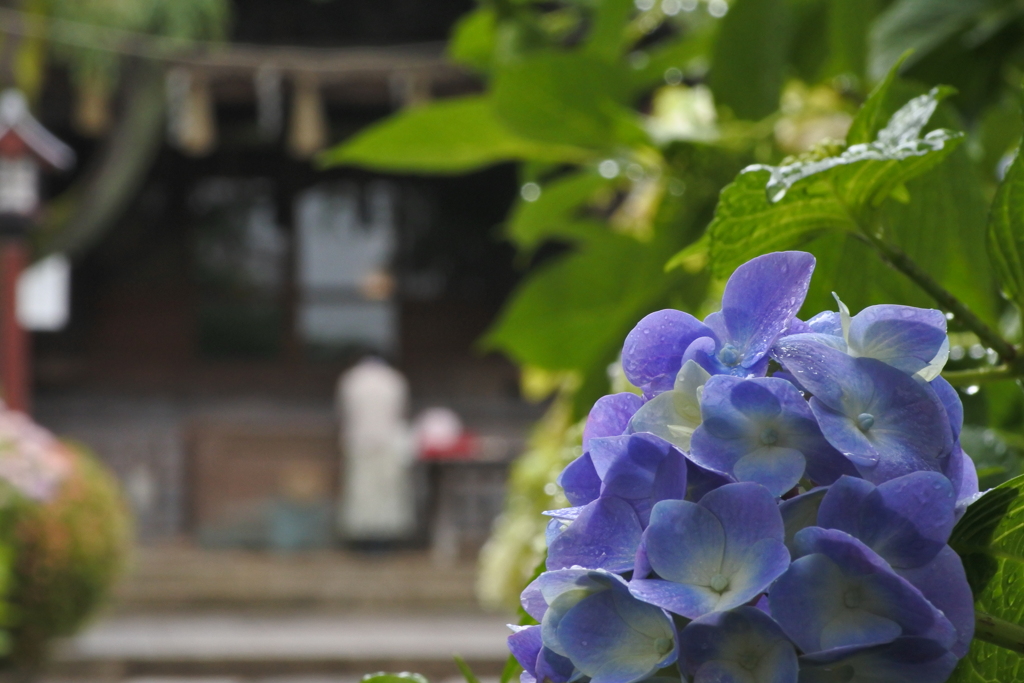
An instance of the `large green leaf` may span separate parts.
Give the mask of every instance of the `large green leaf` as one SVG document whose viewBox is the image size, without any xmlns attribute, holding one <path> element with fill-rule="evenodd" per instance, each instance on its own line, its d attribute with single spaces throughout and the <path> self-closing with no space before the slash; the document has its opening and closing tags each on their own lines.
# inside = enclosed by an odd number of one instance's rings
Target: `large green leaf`
<svg viewBox="0 0 1024 683">
<path fill-rule="evenodd" d="M 518 135 L 541 142 L 556 144 L 569 144 L 598 149 L 611 149 L 623 144 L 629 145 L 646 142 L 646 135 L 640 127 L 633 111 L 626 106 L 629 99 L 628 83 L 623 68 L 590 55 L 574 52 L 546 52 L 537 53 L 499 69 L 493 83 L 493 95 L 496 114 Z"/>
<path fill-rule="evenodd" d="M 716 276 L 726 277 L 739 265 L 762 253 L 795 248 L 819 236 L 826 231 L 835 229 L 853 231 L 857 228 L 828 183 L 808 183 L 789 192 L 777 203 L 768 202 L 764 190 L 770 176 L 767 171 L 743 172 L 731 185 L 723 190 L 713 221 L 709 228 L 711 266 Z"/>
<path fill-rule="evenodd" d="M 586 50 L 591 54 L 610 61 L 619 57 L 626 46 L 626 35 L 625 28 L 628 20 L 635 9 L 634 0 L 599 0 L 596 7 L 593 25 L 587 39 Z"/>
<path fill-rule="evenodd" d="M 1001 286 L 1007 297 L 1024 311 L 1024 161 L 1018 153 L 999 188 L 993 201 L 988 224 L 987 240 L 991 261 Z"/>
<path fill-rule="evenodd" d="M 411 108 L 366 129 L 350 140 L 322 155 L 321 162 L 326 165 L 351 165 L 388 171 L 432 173 L 462 173 L 506 161 L 529 160 L 556 162 L 574 162 L 586 159 L 589 155 L 586 151 L 563 144 L 546 144 L 526 139 L 512 132 L 495 114 L 489 99 L 481 95 L 447 100 L 416 108 Z"/>
<path fill-rule="evenodd" d="M 942 164 L 907 184 L 910 202 L 887 201 L 882 208 L 887 237 L 983 319 L 993 325 L 998 318 L 999 302 L 981 235 L 984 230 L 987 202 L 982 183 L 965 149 L 961 148 L 953 152 Z M 871 247 L 853 234 L 834 232 L 810 243 L 806 248 L 818 258 L 818 264 L 804 311 L 811 314 L 835 307 L 831 292 L 837 292 L 854 311 L 876 304 L 893 303 L 933 308 L 936 304 L 919 286 L 881 261 Z"/>
<path fill-rule="evenodd" d="M 652 309 L 654 300 L 662 296 L 677 278 L 665 277 L 662 271 L 665 253 L 631 237 L 607 232 L 596 236 L 573 253 L 541 268 L 520 286 L 485 339 L 487 346 L 500 348 L 520 364 L 537 366 L 551 370 L 588 370 L 597 364 L 614 359 L 614 352 L 637 320 Z"/>
<path fill-rule="evenodd" d="M 896 191 L 904 188 L 906 183 L 931 169 L 948 155 L 962 139 L 962 133 L 941 129 L 921 135 L 945 91 L 935 88 L 930 93 L 912 99 L 892 116 L 873 142 L 853 145 L 835 155 L 798 161 L 782 166 L 753 165 L 747 168 L 734 183 L 724 190 L 709 232 L 712 267 L 716 275 L 725 276 L 748 259 L 765 252 L 796 247 L 830 230 L 843 229 L 851 231 L 876 227 L 863 224 L 865 214 L 877 208 Z"/>
<path fill-rule="evenodd" d="M 978 611 L 1024 627 L 1024 494 L 1024 475 L 1011 480 L 990 491 L 971 506 L 953 531 L 950 544 L 962 558 Z M 1019 654 L 976 639 L 969 653 L 954 672 L 950 683 L 992 683 L 1024 680 L 1024 658 Z"/>
<path fill-rule="evenodd" d="M 728 13 L 722 20 L 714 49 L 709 81 L 717 103 L 730 107 L 739 118 L 754 120 L 765 117 L 777 109 L 785 72 L 789 29 L 789 10 L 787 0 L 736 0 L 730 4 Z"/>
<path fill-rule="evenodd" d="M 497 14 L 493 8 L 485 5 L 462 17 L 454 27 L 447 49 L 448 56 L 454 61 L 464 64 L 479 71 L 485 71 L 489 68 L 494 50 L 498 25 Z"/>
<path fill-rule="evenodd" d="M 869 72 L 876 78 L 881 78 L 906 51 L 913 50 L 912 63 L 924 57 L 993 6 L 1009 3 L 1005 0 L 897 0 L 876 21 L 870 34 Z"/>
<path fill-rule="evenodd" d="M 581 228 L 579 210 L 587 202 L 602 188 L 610 186 L 611 182 L 591 168 L 555 179 L 542 187 L 539 197 L 532 201 L 521 200 L 514 208 L 508 222 L 507 235 L 523 248 L 533 248 L 546 239 L 553 236 L 566 237 L 578 236 Z M 591 228 L 596 226 L 587 224 Z"/>
</svg>

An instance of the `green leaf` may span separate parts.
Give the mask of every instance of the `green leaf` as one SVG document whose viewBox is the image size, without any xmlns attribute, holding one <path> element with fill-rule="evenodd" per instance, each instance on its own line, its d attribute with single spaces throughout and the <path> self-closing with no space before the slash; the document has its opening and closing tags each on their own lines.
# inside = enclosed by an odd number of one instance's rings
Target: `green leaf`
<svg viewBox="0 0 1024 683">
<path fill-rule="evenodd" d="M 722 19 L 713 54 L 709 83 L 718 104 L 730 107 L 738 118 L 753 120 L 760 119 L 776 111 L 784 79 L 790 27 L 788 3 L 784 0 L 737 0 L 730 4 L 728 14 Z"/>
<path fill-rule="evenodd" d="M 987 231 L 987 241 L 991 262 L 1002 289 L 1008 298 L 1024 311 L 1024 161 L 1018 153 L 997 191 L 992 204 Z"/>
<path fill-rule="evenodd" d="M 826 77 L 847 74 L 862 80 L 866 73 L 868 29 L 878 10 L 878 0 L 831 0 L 828 4 L 828 25 L 830 56 L 823 75 Z"/>
<path fill-rule="evenodd" d="M 602 59 L 611 61 L 620 57 L 625 46 L 625 28 L 629 19 L 635 8 L 633 0 L 598 0 L 592 28 L 587 38 L 586 51 Z"/>
<path fill-rule="evenodd" d="M 633 111 L 625 105 L 629 98 L 628 84 L 622 68 L 591 56 L 577 53 L 541 52 L 508 65 L 497 72 L 493 84 L 493 95 L 496 113 L 516 134 L 536 141 L 557 144 L 568 144 L 597 149 L 610 149 L 622 144 L 643 144 L 647 139 Z"/>
<path fill-rule="evenodd" d="M 906 183 L 931 169 L 948 155 L 963 138 L 962 133 L 941 129 L 920 135 L 946 91 L 936 88 L 927 94 L 914 98 L 895 113 L 873 142 L 854 145 L 837 155 L 801 161 L 777 167 L 758 165 L 747 167 L 733 184 L 724 189 L 714 219 L 709 227 L 711 264 L 715 275 L 725 276 L 749 258 L 770 251 L 793 248 L 833 230 L 874 229 L 861 221 L 865 212 L 876 208 Z M 768 196 L 757 196 L 760 187 Z"/>
<path fill-rule="evenodd" d="M 726 277 L 739 265 L 762 253 L 795 248 L 830 230 L 856 231 L 857 226 L 827 183 L 807 184 L 787 193 L 779 202 L 771 203 L 765 198 L 765 188 L 770 176 L 763 169 L 751 172 L 744 172 L 730 185 L 723 190 L 713 221 L 708 229 L 710 243 L 709 252 L 713 273 L 719 277 Z M 687 257 L 681 252 L 679 256 L 680 262 Z"/>
<path fill-rule="evenodd" d="M 970 507 L 955 528 L 949 543 L 962 559 L 978 611 L 1018 625 L 1024 625 L 1024 509 L 1024 476 L 1013 479 L 988 492 Z M 1012 651 L 975 639 L 968 654 L 954 672 L 949 683 L 985 683 L 1024 680 L 1024 657 Z"/>
<path fill-rule="evenodd" d="M 886 202 L 881 209 L 888 238 L 989 324 L 998 321 L 1000 306 L 983 240 L 979 239 L 984 230 L 987 201 L 982 183 L 965 149 L 961 147 L 935 168 L 906 185 L 911 201 L 906 204 L 894 201 Z M 818 263 L 804 310 L 812 314 L 827 309 L 834 310 L 833 290 L 855 311 L 874 304 L 896 303 L 929 308 L 936 304 L 919 286 L 881 261 L 871 247 L 853 234 L 833 231 L 805 247 L 817 257 Z"/>
<path fill-rule="evenodd" d="M 580 225 L 578 213 L 582 206 L 593 198 L 600 189 L 611 186 L 612 182 L 604 178 L 592 168 L 561 177 L 544 185 L 538 198 L 533 201 L 520 200 L 513 210 L 508 222 L 507 235 L 522 248 L 533 248 L 546 239 L 553 236 L 576 237 L 603 227 L 595 222 Z"/>
<path fill-rule="evenodd" d="M 513 679 L 517 679 L 522 672 L 523 668 L 513 655 L 509 655 L 503 668 L 500 678 L 500 683 L 510 683 Z"/>
<path fill-rule="evenodd" d="M 697 58 L 708 56 L 713 48 L 719 25 L 719 21 L 701 23 L 686 31 L 681 38 L 660 42 L 646 53 L 644 60 L 640 62 L 641 66 L 632 69 L 628 77 L 631 89 L 636 94 L 643 94 L 652 88 L 665 83 L 665 73 L 670 68 L 676 68 L 685 73 L 690 62 Z"/>
<path fill-rule="evenodd" d="M 501 349 L 520 364 L 537 366 L 549 370 L 574 370 L 586 372 L 597 365 L 611 361 L 629 330 L 645 314 L 653 310 L 656 303 L 679 278 L 664 276 L 662 269 L 667 253 L 650 243 L 643 243 L 631 237 L 604 231 L 580 246 L 579 250 L 541 268 L 520 286 L 485 339 L 486 346 Z"/>
<path fill-rule="evenodd" d="M 458 655 L 454 655 L 454 661 L 465 679 L 466 683 L 480 683 L 479 678 L 474 673 L 471 668 L 462 657 Z"/>
<path fill-rule="evenodd" d="M 854 118 L 846 138 L 847 145 L 852 145 L 871 142 L 885 126 L 889 117 L 888 112 L 887 101 L 898 73 L 902 65 L 911 53 L 906 51 L 888 72 L 883 80 L 876 86 Z"/>
<path fill-rule="evenodd" d="M 482 6 L 459 19 L 455 26 L 447 49 L 448 55 L 453 61 L 463 64 L 479 71 L 486 71 L 490 66 L 494 50 L 498 23 L 495 10 L 488 6 Z"/>
<path fill-rule="evenodd" d="M 462 173 L 502 162 L 525 159 L 554 162 L 579 162 L 588 158 L 589 152 L 562 144 L 541 144 L 516 135 L 494 115 L 490 100 L 480 95 L 447 100 L 406 110 L 366 129 L 350 140 L 322 155 L 319 161 L 326 166 L 350 165 L 386 171 L 422 173 Z"/>
<path fill-rule="evenodd" d="M 365 674 L 361 680 L 361 683 L 429 683 L 428 679 L 422 675 L 417 673 L 403 672 L 398 673 L 376 672 L 377 673 Z"/>
<path fill-rule="evenodd" d="M 959 31 L 969 25 L 974 18 L 992 6 L 991 0 L 899 0 L 887 8 L 876 20 L 869 37 L 870 50 L 869 71 L 874 78 L 880 78 L 909 50 L 914 50 L 908 66 L 923 58 Z"/>
</svg>

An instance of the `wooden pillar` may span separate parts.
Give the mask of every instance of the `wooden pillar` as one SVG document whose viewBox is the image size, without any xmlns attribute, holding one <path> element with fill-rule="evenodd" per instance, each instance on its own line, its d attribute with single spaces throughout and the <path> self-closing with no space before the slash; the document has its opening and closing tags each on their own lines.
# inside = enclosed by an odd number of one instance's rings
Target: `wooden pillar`
<svg viewBox="0 0 1024 683">
<path fill-rule="evenodd" d="M 7 237 L 0 242 L 0 385 L 5 403 L 9 409 L 30 413 L 31 409 L 31 386 L 30 363 L 31 346 L 29 333 L 21 327 L 17 317 L 17 288 L 19 277 L 28 264 L 28 249 L 23 239 Z"/>
</svg>

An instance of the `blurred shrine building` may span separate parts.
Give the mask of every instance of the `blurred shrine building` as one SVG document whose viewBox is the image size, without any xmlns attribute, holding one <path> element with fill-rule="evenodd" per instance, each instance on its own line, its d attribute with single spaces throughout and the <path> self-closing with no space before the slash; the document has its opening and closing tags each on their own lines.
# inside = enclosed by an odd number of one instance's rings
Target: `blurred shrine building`
<svg viewBox="0 0 1024 683">
<path fill-rule="evenodd" d="M 478 436 L 485 458 L 503 463 L 520 448 L 524 432 L 538 411 L 519 400 L 517 371 L 508 361 L 475 346 L 517 279 L 511 247 L 499 241 L 499 228 L 516 190 L 514 168 L 500 167 L 468 176 L 437 178 L 384 175 L 349 168 L 319 169 L 314 156 L 377 120 L 420 101 L 478 91 L 480 81 L 444 58 L 444 40 L 470 1 L 367 0 L 326 3 L 256 0 L 237 3 L 228 45 L 166 66 L 137 60 L 127 64 L 109 113 L 80 100 L 66 73 L 52 66 L 35 109 L 42 122 L 75 149 L 81 162 L 76 173 L 49 181 L 46 194 L 53 199 L 88 176 L 105 156 L 119 155 L 126 175 L 111 182 L 133 185 L 130 198 L 107 225 L 85 220 L 67 250 L 72 261 L 70 320 L 61 330 L 33 333 L 34 416 L 49 429 L 91 446 L 119 475 L 136 513 L 143 543 L 183 542 L 218 547 L 265 547 L 269 542 L 251 527 L 253 511 L 276 500 L 294 498 L 334 505 L 341 489 L 335 392 L 339 376 L 365 353 L 381 356 L 404 374 L 410 387 L 410 416 L 427 406 L 450 406 Z M 138 133 L 153 109 L 162 117 L 159 139 L 150 144 Z M 501 505 L 501 487 L 488 493 L 491 508 Z M 485 527 L 496 509 L 480 512 Z M 102 205 L 104 187 L 89 201 Z M 419 501 L 421 512 L 438 504 Z M 429 531 L 421 518 L 420 541 Z"/>
</svg>

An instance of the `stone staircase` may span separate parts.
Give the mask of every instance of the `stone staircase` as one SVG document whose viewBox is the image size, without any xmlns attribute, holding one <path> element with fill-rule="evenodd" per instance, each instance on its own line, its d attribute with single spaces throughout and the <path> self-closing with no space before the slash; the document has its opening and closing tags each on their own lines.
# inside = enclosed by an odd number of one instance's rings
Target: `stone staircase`
<svg viewBox="0 0 1024 683">
<path fill-rule="evenodd" d="M 184 546 L 140 549 L 128 575 L 117 588 L 111 608 L 85 632 L 58 645 L 47 681 L 83 683 L 203 681 L 217 678 L 226 681 L 357 681 L 362 674 L 374 671 L 419 671 L 434 681 L 446 681 L 459 674 L 451 655 L 460 653 L 481 677 L 496 677 L 506 659 L 504 624 L 515 617 L 481 613 L 474 600 L 475 566 L 465 561 L 443 569 L 432 564 L 426 552 L 363 554 L 328 552 L 287 556 L 231 551 L 210 552 Z"/>
</svg>

